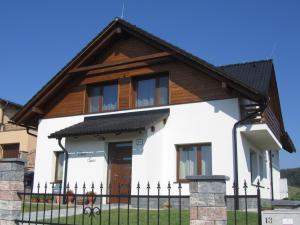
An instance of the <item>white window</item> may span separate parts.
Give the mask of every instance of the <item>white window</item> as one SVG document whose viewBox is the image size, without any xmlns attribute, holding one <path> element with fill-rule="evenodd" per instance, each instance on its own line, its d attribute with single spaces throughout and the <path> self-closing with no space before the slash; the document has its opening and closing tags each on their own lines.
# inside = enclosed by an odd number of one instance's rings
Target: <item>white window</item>
<svg viewBox="0 0 300 225">
<path fill-rule="evenodd" d="M 54 180 L 56 182 L 61 182 L 63 177 L 63 172 L 64 156 L 64 152 L 60 151 L 56 152 L 55 153 L 55 168 L 54 175 L 55 173 Z"/>
<path fill-rule="evenodd" d="M 258 169 L 257 157 L 257 153 L 251 150 L 250 151 L 250 166 L 251 178 L 251 182 L 254 183 L 258 175 L 258 171 L 257 167 Z"/>
<path fill-rule="evenodd" d="M 262 155 L 259 155 L 259 174 L 261 180 L 264 176 L 264 160 Z"/>
</svg>

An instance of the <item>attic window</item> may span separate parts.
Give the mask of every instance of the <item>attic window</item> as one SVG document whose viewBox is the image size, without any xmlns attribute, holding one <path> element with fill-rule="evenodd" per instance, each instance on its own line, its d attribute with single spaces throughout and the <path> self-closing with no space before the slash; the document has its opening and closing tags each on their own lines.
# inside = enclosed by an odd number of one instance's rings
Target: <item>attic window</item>
<svg viewBox="0 0 300 225">
<path fill-rule="evenodd" d="M 91 113 L 94 113 L 106 111 L 110 111 L 117 110 L 118 86 L 116 82 L 112 83 L 110 83 L 90 86 L 88 89 L 89 109 L 88 111 Z"/>
<path fill-rule="evenodd" d="M 135 84 L 136 88 L 136 96 L 135 103 L 137 108 L 138 108 L 161 105 L 167 105 L 169 102 L 169 79 L 167 75 L 159 75 L 161 76 L 157 76 L 148 78 L 137 79 Z"/>
</svg>

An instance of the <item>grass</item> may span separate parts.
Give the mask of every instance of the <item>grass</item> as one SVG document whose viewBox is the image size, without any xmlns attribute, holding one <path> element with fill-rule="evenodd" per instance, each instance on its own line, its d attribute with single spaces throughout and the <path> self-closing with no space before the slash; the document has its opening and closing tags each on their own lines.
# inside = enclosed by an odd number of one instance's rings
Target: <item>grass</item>
<svg viewBox="0 0 300 225">
<path fill-rule="evenodd" d="M 24 208 L 24 212 L 29 212 L 30 210 L 30 203 L 24 202 L 26 203 L 23 203 Z M 37 204 L 35 203 L 31 203 L 31 212 L 36 212 L 37 208 Z M 43 211 L 44 209 L 44 203 L 39 203 L 38 206 L 38 211 Z M 45 210 L 51 210 L 51 204 L 46 203 L 45 206 Z M 53 210 L 57 210 L 59 209 L 59 205 L 55 204 L 53 204 Z M 60 208 L 62 209 L 66 208 L 66 205 L 61 205 Z M 22 209 L 20 210 L 23 210 L 23 206 Z M 69 206 L 70 208 L 72 207 L 70 206 Z"/>
<path fill-rule="evenodd" d="M 101 218 L 102 225 L 109 225 L 118 224 L 118 209 L 112 209 L 110 216 L 110 224 L 109 221 L 109 215 L 108 211 L 103 211 L 100 219 L 100 215 L 96 215 L 93 217 L 89 217 L 88 215 L 82 216 L 84 215 L 77 215 L 75 219 L 77 224 L 91 224 L 91 218 L 93 224 L 99 224 Z M 179 211 L 175 209 L 170 209 L 170 224 L 175 225 L 179 225 Z M 137 225 L 137 218 L 138 214 L 136 209 L 130 209 L 129 225 Z M 160 212 L 160 224 L 168 224 L 168 209 L 161 209 Z M 147 221 L 147 210 L 139 210 L 139 224 L 144 225 L 148 224 Z M 248 225 L 258 225 L 257 218 L 257 213 L 252 212 L 248 212 Z M 182 210 L 181 219 L 181 225 L 189 225 L 189 210 Z M 150 210 L 149 215 L 149 224 L 157 224 L 158 215 L 156 210 Z M 120 209 L 120 224 L 127 224 L 127 209 Z M 246 224 L 245 221 L 245 212 L 237 212 L 237 225 L 242 225 Z M 70 224 L 74 224 L 74 216 L 67 217 L 69 218 L 64 217 L 60 218 L 60 223 Z M 234 214 L 231 210 L 228 213 L 228 225 L 234 225 Z M 59 219 L 55 218 L 52 222 L 57 223 Z"/>
<path fill-rule="evenodd" d="M 300 200 L 300 187 L 290 186 L 288 188 L 289 195 L 289 199 L 292 200 Z"/>
<path fill-rule="evenodd" d="M 248 212 L 248 225 L 258 225 L 258 216 L 256 212 Z M 237 215 L 237 221 L 236 225 L 245 225 L 246 223 L 246 217 L 245 212 L 239 212 L 238 210 Z M 234 212 L 230 211 L 227 213 L 228 221 L 228 225 L 234 225 Z"/>
</svg>

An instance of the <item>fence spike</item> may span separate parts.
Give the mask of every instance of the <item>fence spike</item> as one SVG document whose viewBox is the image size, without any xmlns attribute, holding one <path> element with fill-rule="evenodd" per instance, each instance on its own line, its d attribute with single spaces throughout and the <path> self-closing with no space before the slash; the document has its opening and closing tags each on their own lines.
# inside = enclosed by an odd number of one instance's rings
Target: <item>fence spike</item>
<svg viewBox="0 0 300 225">
<path fill-rule="evenodd" d="M 87 188 L 86 187 L 85 181 L 83 184 L 83 189 Z"/>
<path fill-rule="evenodd" d="M 45 184 L 44 188 L 47 189 L 47 182 L 45 182 Z"/>
<path fill-rule="evenodd" d="M 259 190 L 260 186 L 260 179 L 258 179 L 257 183 L 257 187 Z"/>
<path fill-rule="evenodd" d="M 101 181 L 100 185 L 100 189 L 103 189 L 103 185 Z"/>
<path fill-rule="evenodd" d="M 244 180 L 244 184 L 243 188 L 246 189 L 248 188 L 246 180 Z"/>
<path fill-rule="evenodd" d="M 138 181 L 137 185 L 137 189 L 140 189 L 140 183 Z"/>
<path fill-rule="evenodd" d="M 171 185 L 169 180 L 168 183 L 168 187 L 166 187 L 170 190 L 171 189 Z"/>
<path fill-rule="evenodd" d="M 180 183 L 179 181 L 178 188 L 178 189 L 182 189 L 181 181 Z"/>
<path fill-rule="evenodd" d="M 75 183 L 75 189 L 79 188 L 78 187 L 78 185 L 76 181 Z"/>
<path fill-rule="evenodd" d="M 147 189 L 150 189 L 150 185 L 149 180 L 147 184 Z"/>
<path fill-rule="evenodd" d="M 161 188 L 160 183 L 158 180 L 157 189 L 160 189 Z"/>
</svg>

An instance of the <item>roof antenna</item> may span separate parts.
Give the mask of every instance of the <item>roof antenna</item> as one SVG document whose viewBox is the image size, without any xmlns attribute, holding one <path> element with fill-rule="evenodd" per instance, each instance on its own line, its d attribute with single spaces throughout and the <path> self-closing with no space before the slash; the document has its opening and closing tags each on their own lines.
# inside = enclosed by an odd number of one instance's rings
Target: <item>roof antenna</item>
<svg viewBox="0 0 300 225">
<path fill-rule="evenodd" d="M 123 2 L 121 14 L 121 19 L 125 18 L 124 17 L 125 7 L 125 2 Z"/>
<path fill-rule="evenodd" d="M 273 45 L 273 47 L 271 53 L 269 57 L 266 58 L 268 59 L 272 59 L 272 57 L 273 57 L 276 50 L 278 46 L 278 43 L 280 42 L 276 41 Z"/>
</svg>

